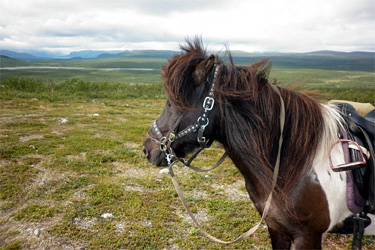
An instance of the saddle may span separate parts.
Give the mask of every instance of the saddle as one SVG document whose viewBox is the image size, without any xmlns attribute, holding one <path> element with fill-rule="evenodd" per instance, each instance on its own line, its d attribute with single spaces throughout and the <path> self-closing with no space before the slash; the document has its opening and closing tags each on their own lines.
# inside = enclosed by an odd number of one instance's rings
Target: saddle
<svg viewBox="0 0 375 250">
<path fill-rule="evenodd" d="M 348 179 L 352 178 L 355 185 L 356 192 L 367 202 L 367 205 L 363 204 L 363 212 L 375 214 L 375 138 L 375 109 L 373 109 L 363 117 L 357 111 L 351 104 L 347 103 L 332 103 L 337 106 L 345 121 L 345 131 L 341 134 L 346 134 L 347 140 L 358 144 L 363 150 L 354 147 L 349 147 L 350 162 L 355 163 L 360 163 L 357 165 L 351 165 L 349 169 L 344 167 L 337 171 L 351 171 L 348 175 Z M 364 150 L 367 151 L 367 155 L 362 152 Z M 353 198 L 359 200 L 356 196 Z"/>
<path fill-rule="evenodd" d="M 347 177 L 347 204 L 349 209 L 353 214 L 344 221 L 342 225 L 336 226 L 330 233 L 353 234 L 352 250 L 361 249 L 363 236 L 366 227 L 371 224 L 371 220 L 367 215 L 368 213 L 375 214 L 375 157 L 375 110 L 373 106 L 369 104 L 371 109 L 365 112 L 361 111 L 362 117 L 352 105 L 358 103 L 334 102 L 330 102 L 337 106 L 345 121 L 344 128 L 340 127 L 341 132 L 339 141 L 342 143 L 344 153 L 345 163 L 335 167 L 331 164 L 333 171 L 346 171 Z M 365 106 L 361 104 L 362 108 Z"/>
</svg>

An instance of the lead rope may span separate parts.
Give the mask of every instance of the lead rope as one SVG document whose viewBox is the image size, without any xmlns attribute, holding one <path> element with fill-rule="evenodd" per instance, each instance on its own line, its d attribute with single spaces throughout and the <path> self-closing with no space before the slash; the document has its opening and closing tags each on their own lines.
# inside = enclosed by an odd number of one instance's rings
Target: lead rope
<svg viewBox="0 0 375 250">
<path fill-rule="evenodd" d="M 190 216 L 200 231 L 207 237 L 213 241 L 224 244 L 229 244 L 237 242 L 246 238 L 253 234 L 259 227 L 268 214 L 271 205 L 273 192 L 276 186 L 279 170 L 280 164 L 281 150 L 283 142 L 283 135 L 285 120 L 285 106 L 279 90 L 274 84 L 270 84 L 271 88 L 277 93 L 280 98 L 280 135 L 279 139 L 278 152 L 274 168 L 274 170 L 271 191 L 267 199 L 262 215 L 260 222 L 240 236 L 234 240 L 230 241 L 224 241 L 217 238 L 208 233 L 206 230 L 201 227 L 194 215 L 189 208 L 179 184 L 176 179 L 172 168 L 178 161 L 173 162 L 168 168 L 173 184 L 178 195 L 183 205 Z M 221 159 L 217 163 L 211 170 L 219 166 L 226 156 L 226 151 Z"/>
</svg>

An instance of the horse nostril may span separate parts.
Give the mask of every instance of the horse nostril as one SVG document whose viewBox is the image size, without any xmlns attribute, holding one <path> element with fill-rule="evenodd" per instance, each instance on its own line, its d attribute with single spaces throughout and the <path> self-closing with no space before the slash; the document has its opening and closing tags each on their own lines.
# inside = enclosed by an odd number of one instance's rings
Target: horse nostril
<svg viewBox="0 0 375 250">
<path fill-rule="evenodd" d="M 143 146 L 143 151 L 146 157 L 148 157 L 148 152 L 145 146 Z"/>
</svg>

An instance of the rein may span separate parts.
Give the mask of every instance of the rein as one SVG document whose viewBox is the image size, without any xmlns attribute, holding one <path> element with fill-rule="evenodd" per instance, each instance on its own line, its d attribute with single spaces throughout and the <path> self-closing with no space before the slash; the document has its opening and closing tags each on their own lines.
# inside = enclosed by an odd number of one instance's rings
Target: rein
<svg viewBox="0 0 375 250">
<path fill-rule="evenodd" d="M 171 176 L 174 187 L 184 207 L 202 234 L 203 234 L 210 239 L 218 243 L 227 244 L 235 243 L 248 237 L 256 231 L 267 216 L 271 205 L 273 192 L 276 186 L 280 166 L 281 150 L 283 142 L 283 135 L 285 120 L 285 105 L 279 90 L 275 85 L 270 84 L 271 88 L 276 92 L 280 99 L 280 136 L 278 142 L 278 147 L 277 156 L 274 168 L 271 190 L 265 204 L 261 219 L 256 225 L 232 241 L 227 241 L 221 240 L 213 236 L 201 227 L 194 215 L 191 211 L 185 199 L 182 191 L 175 177 L 173 170 L 173 166 L 177 165 L 180 161 L 185 166 L 190 168 L 198 172 L 208 172 L 218 167 L 224 161 L 227 156 L 227 152 L 224 153 L 214 166 L 208 169 L 201 169 L 190 164 L 202 150 L 211 146 L 213 140 L 207 140 L 203 135 L 205 128 L 209 125 L 208 112 L 213 108 L 215 101 L 213 98 L 213 91 L 216 78 L 219 67 L 215 63 L 214 68 L 214 73 L 212 79 L 211 88 L 208 95 L 203 102 L 204 113 L 198 119 L 196 123 L 183 130 L 176 135 L 176 130 L 183 117 L 184 113 L 180 116 L 173 127 L 171 132 L 166 136 L 168 137 L 163 136 L 155 121 L 152 128 L 158 137 L 159 141 L 155 140 L 150 136 L 154 141 L 160 144 L 160 149 L 165 153 L 165 157 L 168 163 L 168 174 Z M 190 133 L 196 132 L 198 130 L 197 140 L 202 147 L 195 153 L 194 153 L 188 161 L 182 158 L 178 158 L 171 147 L 172 142 Z"/>
</svg>

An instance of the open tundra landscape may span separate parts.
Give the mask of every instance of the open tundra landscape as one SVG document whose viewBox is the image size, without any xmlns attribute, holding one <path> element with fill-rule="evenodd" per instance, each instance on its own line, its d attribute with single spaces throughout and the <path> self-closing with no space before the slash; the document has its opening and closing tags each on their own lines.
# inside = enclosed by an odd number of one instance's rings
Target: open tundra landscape
<svg viewBox="0 0 375 250">
<path fill-rule="evenodd" d="M 149 164 L 142 151 L 142 143 L 153 121 L 158 118 L 165 104 L 166 99 L 161 80 L 161 68 L 176 51 L 133 51 L 97 55 L 93 58 L 40 59 L 18 54 L 2 53 L 0 67 L 0 249 L 271 249 L 269 235 L 265 224 L 252 236 L 238 243 L 227 246 L 212 242 L 199 232 L 180 203 L 169 176 L 163 173 L 162 169 Z M 276 79 L 280 86 L 289 86 L 314 93 L 323 102 L 332 99 L 342 99 L 375 104 L 375 94 L 374 53 L 343 53 L 327 51 L 287 54 L 252 54 L 233 51 L 233 60 L 238 65 L 251 63 L 261 59 L 270 59 L 273 65 L 269 78 Z M 246 194 L 243 178 L 228 158 L 219 168 L 207 173 L 200 174 L 184 168 L 176 170 L 176 174 L 192 210 L 205 229 L 219 238 L 231 240 L 247 230 L 261 219 Z M 198 157 L 195 164 L 201 167 L 213 166 L 220 157 L 223 151 L 219 144 L 215 144 Z M 326 234 L 324 249 L 351 249 L 351 235 Z M 375 236 L 364 236 L 363 249 L 375 249 Z M 223 53 L 220 57 L 229 60 Z"/>
</svg>

